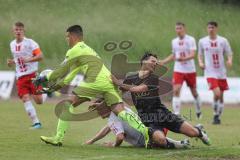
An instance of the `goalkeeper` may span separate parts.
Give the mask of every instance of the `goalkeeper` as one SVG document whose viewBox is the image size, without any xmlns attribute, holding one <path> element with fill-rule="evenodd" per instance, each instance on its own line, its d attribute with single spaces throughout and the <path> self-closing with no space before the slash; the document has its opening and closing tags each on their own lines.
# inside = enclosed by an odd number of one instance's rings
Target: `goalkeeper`
<svg viewBox="0 0 240 160">
<path fill-rule="evenodd" d="M 112 82 L 110 78 L 111 73 L 105 66 L 100 58 L 96 52 L 91 48 L 83 42 L 83 34 L 82 27 L 78 25 L 74 25 L 69 27 L 66 31 L 66 38 L 70 49 L 67 51 L 65 59 L 59 68 L 48 74 L 48 76 L 40 77 L 34 81 L 36 85 L 47 82 L 48 84 L 55 83 L 55 85 L 51 86 L 47 92 L 52 92 L 60 89 L 70 83 L 77 74 L 82 73 L 84 76 L 84 82 L 81 83 L 79 87 L 76 87 L 73 91 L 74 96 L 72 97 L 70 102 L 66 101 L 65 107 L 67 105 L 70 110 L 84 102 L 96 97 L 101 97 L 105 99 L 107 106 L 109 106 L 114 114 L 118 116 L 119 118 L 144 135 L 145 143 L 146 148 L 151 137 L 151 129 L 147 127 L 138 119 L 136 114 L 132 112 L 126 112 L 123 105 L 121 97 L 116 86 Z M 56 135 L 52 137 L 41 136 L 41 140 L 47 143 L 52 145 L 61 146 L 63 141 L 64 135 L 67 130 L 69 126 L 69 122 L 61 118 L 58 122 Z"/>
</svg>

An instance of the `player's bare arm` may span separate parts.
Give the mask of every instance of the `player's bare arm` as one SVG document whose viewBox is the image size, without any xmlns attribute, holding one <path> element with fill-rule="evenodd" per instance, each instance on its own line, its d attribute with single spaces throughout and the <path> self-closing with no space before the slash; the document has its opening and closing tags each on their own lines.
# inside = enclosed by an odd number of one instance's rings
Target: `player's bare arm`
<svg viewBox="0 0 240 160">
<path fill-rule="evenodd" d="M 41 53 L 36 55 L 35 55 L 32 57 L 27 58 L 23 58 L 24 63 L 34 62 L 41 61 L 43 58 L 43 54 Z"/>
<path fill-rule="evenodd" d="M 104 142 L 104 146 L 109 147 L 119 147 L 122 143 L 124 139 L 124 133 L 121 133 L 117 135 L 116 138 L 115 142 Z"/>
<path fill-rule="evenodd" d="M 132 92 L 133 93 L 146 92 L 148 89 L 147 85 L 143 84 L 137 86 L 135 85 L 124 84 L 123 82 L 119 80 L 114 76 L 111 77 L 114 84 L 118 86 L 123 90 Z"/>
<path fill-rule="evenodd" d="M 159 60 L 158 63 L 159 65 L 163 65 L 168 63 L 174 60 L 175 58 L 173 54 L 170 54 L 169 56 L 162 60 Z"/>
<path fill-rule="evenodd" d="M 231 68 L 232 66 L 232 55 L 229 55 L 227 56 L 227 60 L 226 64 L 228 68 Z"/>
<path fill-rule="evenodd" d="M 199 66 L 201 69 L 205 69 L 205 65 L 203 59 L 203 55 L 201 54 L 198 55 L 198 60 Z"/>
<path fill-rule="evenodd" d="M 86 141 L 85 144 L 89 144 L 89 145 L 94 143 L 99 140 L 103 138 L 108 134 L 109 134 L 111 130 L 110 129 L 108 126 L 109 125 L 107 125 L 103 127 L 94 137 L 89 140 Z"/>
</svg>

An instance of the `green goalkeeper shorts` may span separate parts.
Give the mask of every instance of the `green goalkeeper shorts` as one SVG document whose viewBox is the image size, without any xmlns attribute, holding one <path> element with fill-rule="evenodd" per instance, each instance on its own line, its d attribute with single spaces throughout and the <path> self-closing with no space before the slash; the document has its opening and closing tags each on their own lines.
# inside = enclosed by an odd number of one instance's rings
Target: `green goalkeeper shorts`
<svg viewBox="0 0 240 160">
<path fill-rule="evenodd" d="M 97 98 L 104 98 L 105 102 L 106 102 L 107 106 L 111 106 L 115 104 L 117 104 L 123 102 L 118 89 L 111 81 L 107 80 L 108 81 L 100 81 L 93 83 L 89 83 L 83 82 L 77 87 L 73 90 L 73 93 L 79 97 L 90 98 L 88 99 Z"/>
</svg>

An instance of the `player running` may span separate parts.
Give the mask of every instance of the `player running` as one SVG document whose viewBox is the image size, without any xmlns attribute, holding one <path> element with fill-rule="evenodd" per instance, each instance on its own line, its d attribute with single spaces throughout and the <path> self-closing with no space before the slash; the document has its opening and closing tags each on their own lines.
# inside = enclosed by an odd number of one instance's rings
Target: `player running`
<svg viewBox="0 0 240 160">
<path fill-rule="evenodd" d="M 172 61 L 175 61 L 174 67 L 173 80 L 172 79 L 173 85 L 173 93 L 172 104 L 174 113 L 178 115 L 180 114 L 181 105 L 180 94 L 183 82 L 185 81 L 187 85 L 190 89 L 193 96 L 196 110 L 196 115 L 198 119 L 201 117 L 201 108 L 200 99 L 198 93 L 196 89 L 196 71 L 195 66 L 194 59 L 196 48 L 196 44 L 195 39 L 191 36 L 186 34 L 186 31 L 185 24 L 181 22 L 177 22 L 175 26 L 175 30 L 177 35 L 177 38 L 173 39 L 172 42 L 172 54 L 165 59 L 160 61 L 160 64 L 163 65 Z"/>
<path fill-rule="evenodd" d="M 194 127 L 190 124 L 175 114 L 169 111 L 161 102 L 159 91 L 160 86 L 159 85 L 159 77 L 154 74 L 155 69 L 158 63 L 157 56 L 151 53 L 147 52 L 141 59 L 141 67 L 139 72 L 133 75 L 127 76 L 123 82 L 117 79 L 113 76 L 112 78 L 114 83 L 120 87 L 124 91 L 130 91 L 132 98 L 132 100 L 137 110 L 139 116 L 142 121 L 146 126 L 150 127 L 154 130 L 159 130 L 160 143 L 163 147 L 168 145 L 168 141 L 163 133 L 163 129 L 165 128 L 176 133 L 181 133 L 189 137 L 196 137 L 202 140 L 203 144 L 210 145 L 210 141 L 207 135 L 203 130 L 202 126 L 198 125 Z"/>
<path fill-rule="evenodd" d="M 108 121 L 107 125 L 102 128 L 94 137 L 89 140 L 86 141 L 85 144 L 92 144 L 99 140 L 103 138 L 111 132 L 116 136 L 116 138 L 115 142 L 108 142 L 104 143 L 105 146 L 110 147 L 118 147 L 123 143 L 121 142 L 125 141 L 135 147 L 144 147 L 145 145 L 144 137 L 141 133 L 134 129 L 124 122 L 119 119 L 113 112 L 111 112 L 105 117 L 108 117 Z M 190 146 L 190 142 L 186 139 L 182 141 L 178 141 L 171 139 L 167 137 L 169 144 L 166 148 L 187 148 Z M 159 131 L 155 130 L 153 134 L 153 142 L 151 145 L 152 148 L 158 148 L 162 146 L 158 143 L 160 138 L 158 137 L 159 135 Z M 129 112 L 134 112 L 129 108 L 125 107 L 126 111 Z M 102 102 L 103 103 L 97 104 L 100 105 L 106 105 L 106 104 Z"/>
<path fill-rule="evenodd" d="M 37 129 L 41 128 L 41 124 L 38 117 L 34 106 L 31 101 L 31 96 L 37 104 L 42 104 L 45 100 L 47 96 L 46 94 L 37 94 L 37 90 L 41 90 L 41 87 L 35 87 L 31 80 L 33 77 L 34 79 L 38 70 L 38 61 L 42 60 L 43 56 L 39 46 L 34 40 L 25 37 L 25 33 L 24 24 L 21 22 L 16 22 L 13 27 L 13 32 L 15 36 L 15 40 L 14 40 L 10 43 L 10 47 L 13 58 L 14 59 L 8 59 L 7 62 L 8 66 L 10 67 L 14 65 L 16 66 L 16 75 L 17 81 L 16 86 L 17 84 L 18 95 L 24 104 L 25 109 L 29 117 L 32 121 L 32 124 L 31 129 Z"/>
<path fill-rule="evenodd" d="M 208 36 L 205 37 L 199 40 L 199 47 L 198 56 L 199 64 L 200 68 L 204 70 L 204 75 L 207 79 L 208 85 L 209 85 L 209 89 L 213 91 L 214 97 L 212 105 L 214 111 L 213 124 L 220 124 L 221 122 L 220 117 L 223 111 L 224 105 L 224 91 L 229 89 L 227 81 L 225 62 L 224 58 L 226 55 L 227 59 L 226 64 L 229 67 L 233 66 L 232 65 L 232 53 L 233 55 L 231 48 L 227 39 L 217 34 L 218 29 L 218 25 L 217 22 L 211 21 L 212 22 L 208 22 L 207 26 Z"/>
<path fill-rule="evenodd" d="M 75 76 L 79 73 L 82 73 L 84 76 L 84 82 L 80 84 L 80 86 L 76 87 L 73 91 L 74 96 L 71 99 L 71 103 L 68 101 L 66 101 L 65 106 L 69 107 L 71 111 L 72 108 L 78 106 L 82 103 L 90 100 L 95 97 L 102 96 L 105 100 L 108 107 L 111 107 L 111 109 L 119 118 L 144 135 L 146 146 L 149 140 L 149 129 L 138 119 L 136 114 L 132 113 L 128 113 L 124 108 L 121 97 L 116 87 L 112 82 L 110 78 L 111 73 L 105 66 L 102 61 L 98 55 L 94 50 L 84 43 L 83 38 L 83 34 L 82 27 L 78 25 L 73 25 L 68 28 L 66 32 L 66 38 L 70 47 L 66 54 L 65 60 L 63 62 L 60 67 L 44 77 L 40 77 L 34 81 L 37 83 L 42 83 L 47 81 L 48 83 L 57 82 L 56 84 L 51 87 L 48 91 L 51 92 L 57 90 L 70 83 Z M 64 135 L 69 125 L 70 122 L 59 119 L 57 129 L 57 134 L 53 137 L 49 137 L 41 136 L 41 140 L 47 143 L 54 145 L 61 146 L 63 141 Z"/>
</svg>

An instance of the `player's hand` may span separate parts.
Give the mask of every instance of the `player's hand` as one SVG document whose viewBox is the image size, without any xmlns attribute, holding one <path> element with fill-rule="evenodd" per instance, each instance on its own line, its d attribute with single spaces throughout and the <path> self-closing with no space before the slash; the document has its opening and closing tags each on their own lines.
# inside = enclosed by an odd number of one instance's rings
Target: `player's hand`
<svg viewBox="0 0 240 160">
<path fill-rule="evenodd" d="M 110 75 L 112 76 L 110 77 L 113 83 L 118 86 L 121 86 L 122 83 L 120 79 L 119 81 L 114 75 Z"/>
<path fill-rule="evenodd" d="M 94 144 L 93 143 L 92 139 L 91 138 L 90 140 L 88 140 L 83 144 L 88 145 Z"/>
<path fill-rule="evenodd" d="M 158 60 L 157 64 L 161 66 L 165 65 L 164 64 L 164 61 L 162 60 Z"/>
<path fill-rule="evenodd" d="M 103 146 L 108 147 L 115 147 L 113 142 L 105 142 L 104 141 Z"/>
<path fill-rule="evenodd" d="M 205 64 L 203 63 L 199 63 L 199 67 L 203 70 L 205 69 Z"/>
<path fill-rule="evenodd" d="M 181 62 L 185 61 L 185 58 L 183 57 L 178 57 L 180 58 L 176 58 L 175 60 Z"/>
<path fill-rule="evenodd" d="M 233 61 L 229 60 L 226 62 L 227 67 L 230 68 L 232 67 L 232 62 Z"/>
<path fill-rule="evenodd" d="M 15 63 L 16 62 L 12 59 L 7 59 L 7 63 L 8 67 L 10 67 L 14 65 Z"/>
</svg>

